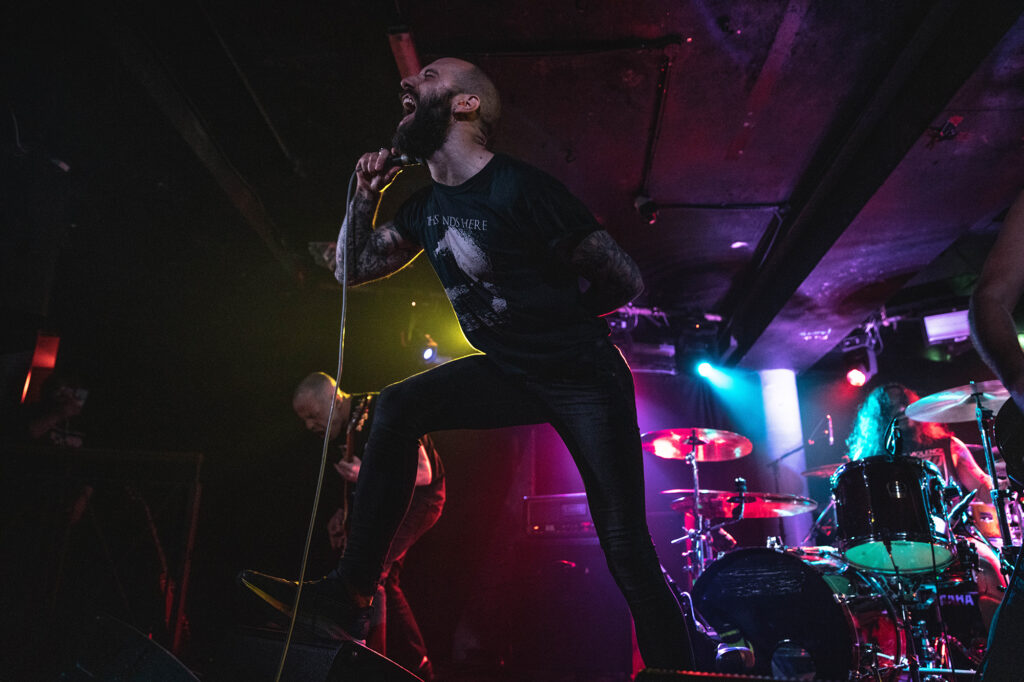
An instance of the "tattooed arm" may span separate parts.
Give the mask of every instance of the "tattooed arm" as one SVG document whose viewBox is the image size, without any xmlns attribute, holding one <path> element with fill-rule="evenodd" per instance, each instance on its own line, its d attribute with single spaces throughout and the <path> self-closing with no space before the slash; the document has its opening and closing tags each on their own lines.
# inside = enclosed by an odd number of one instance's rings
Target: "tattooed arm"
<svg viewBox="0 0 1024 682">
<path fill-rule="evenodd" d="M 348 259 L 347 280 L 351 287 L 392 274 L 408 264 L 421 250 L 419 246 L 403 238 L 390 221 L 374 229 L 373 221 L 382 191 L 397 175 L 401 169 L 387 165 L 390 151 L 383 149 L 378 152 L 364 154 L 356 164 L 357 188 L 340 230 L 338 244 L 347 244 Z M 341 248 L 336 251 L 335 277 L 342 282 Z"/>
<path fill-rule="evenodd" d="M 585 308 L 595 315 L 604 315 L 631 301 L 642 292 L 644 287 L 639 268 L 630 256 L 626 254 L 605 229 L 590 233 L 576 248 L 571 257 L 571 263 L 576 272 L 589 281 L 590 286 L 582 295 L 582 301 Z"/>
</svg>

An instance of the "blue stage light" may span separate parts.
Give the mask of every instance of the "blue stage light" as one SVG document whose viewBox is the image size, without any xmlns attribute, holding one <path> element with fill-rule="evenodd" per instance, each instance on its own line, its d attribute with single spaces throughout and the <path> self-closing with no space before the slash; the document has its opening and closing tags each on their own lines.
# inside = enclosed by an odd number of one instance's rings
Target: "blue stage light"
<svg viewBox="0 0 1024 682">
<path fill-rule="evenodd" d="M 733 379 L 729 374 L 705 361 L 698 364 L 696 369 L 698 374 L 706 379 L 714 386 L 721 389 L 729 389 L 733 387 Z"/>
</svg>

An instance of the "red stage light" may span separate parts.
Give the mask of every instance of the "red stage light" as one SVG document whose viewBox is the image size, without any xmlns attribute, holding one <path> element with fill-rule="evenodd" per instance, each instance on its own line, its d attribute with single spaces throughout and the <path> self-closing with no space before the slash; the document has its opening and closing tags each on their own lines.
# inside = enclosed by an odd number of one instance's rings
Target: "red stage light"
<svg viewBox="0 0 1024 682">
<path fill-rule="evenodd" d="M 36 343 L 30 367 L 26 375 L 21 397 L 21 403 L 32 402 L 38 399 L 41 394 L 42 384 L 55 367 L 59 347 L 60 337 L 55 335 L 38 331 Z"/>
<path fill-rule="evenodd" d="M 857 387 L 861 387 L 865 385 L 867 381 L 867 376 L 860 368 L 853 368 L 847 372 L 846 377 L 848 383 L 852 386 Z"/>
</svg>

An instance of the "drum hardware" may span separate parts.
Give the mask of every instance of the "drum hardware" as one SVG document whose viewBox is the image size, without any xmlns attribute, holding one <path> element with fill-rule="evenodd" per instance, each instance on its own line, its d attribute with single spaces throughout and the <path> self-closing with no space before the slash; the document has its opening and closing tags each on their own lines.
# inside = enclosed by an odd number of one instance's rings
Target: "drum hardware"
<svg viewBox="0 0 1024 682">
<path fill-rule="evenodd" d="M 801 545 L 806 546 L 810 544 L 812 539 L 817 532 L 823 528 L 823 523 L 826 516 L 832 513 L 832 524 L 834 529 L 836 524 L 834 511 L 835 509 L 835 499 L 830 499 L 828 504 L 823 511 L 819 514 L 803 539 Z"/>
<path fill-rule="evenodd" d="M 704 499 L 704 493 L 717 493 L 717 491 L 702 491 L 699 482 L 699 462 L 730 461 L 748 455 L 752 450 L 752 442 L 739 434 L 723 430 L 691 427 L 654 431 L 642 435 L 641 440 L 643 450 L 658 457 L 681 460 L 692 466 L 693 490 L 699 493 L 692 496 L 692 509 L 686 509 L 693 514 L 695 527 L 688 530 L 685 536 L 672 541 L 672 545 L 687 541 L 687 550 L 682 554 L 687 560 L 687 572 L 695 579 L 710 560 L 713 551 L 710 533 L 726 524 L 711 526 L 706 519 L 703 508 L 705 501 L 710 502 L 712 498 Z M 741 479 L 737 479 L 737 486 L 742 482 L 744 493 L 746 483 Z M 742 512 L 745 500 L 741 497 L 739 505 Z"/>
<path fill-rule="evenodd" d="M 832 497 L 835 503 L 837 544 L 849 562 L 862 569 L 887 574 L 902 574 L 934 571 L 946 567 L 953 559 L 953 541 L 944 507 L 941 474 L 936 466 L 930 462 L 911 457 L 893 457 L 882 455 L 849 462 L 838 469 L 831 479 Z"/>
<path fill-rule="evenodd" d="M 893 603 L 899 605 L 900 626 L 907 644 L 907 657 L 897 665 L 913 673 L 916 662 L 919 675 L 929 680 L 934 675 L 968 675 L 974 673 L 964 666 L 979 666 L 988 631 L 982 622 L 975 573 L 978 565 L 976 551 L 965 537 L 957 541 L 956 562 L 936 576 L 912 575 L 888 576 L 887 581 L 878 588 L 881 594 L 889 594 Z"/>
<path fill-rule="evenodd" d="M 1005 503 L 1009 497 L 1009 491 L 998 487 L 997 473 L 993 451 L 993 438 L 995 418 L 992 409 L 984 405 L 982 392 L 977 391 L 972 393 L 976 408 L 976 419 L 983 445 L 987 472 L 990 476 L 993 483 L 993 488 L 990 492 L 992 504 L 996 506 L 997 516 L 1003 547 L 1008 547 L 1013 545 L 1006 513 Z M 974 387 L 974 381 L 970 385 Z"/>
<path fill-rule="evenodd" d="M 641 438 L 643 450 L 660 458 L 704 462 L 713 462 L 730 461 L 748 455 L 752 450 L 752 444 L 750 440 L 736 433 L 714 429 L 688 427 L 655 431 L 643 434 Z"/>
<path fill-rule="evenodd" d="M 679 496 L 670 504 L 673 510 L 679 512 L 691 512 L 698 504 L 706 517 L 717 519 L 725 519 L 727 524 L 746 519 L 786 517 L 812 511 L 817 508 L 817 502 L 812 499 L 795 495 L 753 492 L 732 492 L 716 490 L 701 490 L 699 496 L 689 489 L 675 489 L 662 492 Z M 745 480 L 737 479 L 737 488 L 745 485 Z"/>
<path fill-rule="evenodd" d="M 819 478 L 829 478 L 844 464 L 850 461 L 848 457 L 844 456 L 842 461 L 838 463 L 822 465 L 802 472 L 801 475 L 806 477 Z"/>
<path fill-rule="evenodd" d="M 748 497 L 745 479 L 739 477 L 735 479 L 736 493 L 731 493 L 724 491 L 702 490 L 698 492 L 683 489 L 663 491 L 663 493 L 680 496 L 670 504 L 672 509 L 685 515 L 690 514 L 694 520 L 694 528 L 686 528 L 686 534 L 671 541 L 671 545 L 687 542 L 687 549 L 680 555 L 687 559 L 686 570 L 694 580 L 713 558 L 713 533 L 717 533 L 725 538 L 730 544 L 730 550 L 737 542 L 723 528 L 728 525 L 749 517 L 744 515 L 748 507 Z M 755 513 L 761 514 L 766 513 L 762 504 L 755 509 Z M 717 523 L 712 523 L 710 519 L 726 519 Z"/>
<path fill-rule="evenodd" d="M 960 496 L 960 500 L 952 507 L 948 513 L 948 517 L 951 529 L 964 522 L 964 513 L 977 493 L 977 490 L 971 490 L 968 494 Z M 948 497 L 947 493 L 950 493 L 950 489 L 948 486 L 944 492 L 944 497 Z M 959 486 L 956 486 L 955 491 L 960 492 Z"/>
<path fill-rule="evenodd" d="M 852 566 L 836 547 L 781 547 L 777 538 L 771 538 L 767 549 L 749 548 L 733 550 L 711 563 L 696 581 L 691 594 L 695 608 L 711 631 L 736 628 L 755 653 L 755 665 L 748 674 L 773 674 L 781 670 L 792 674 L 814 674 L 822 679 L 931 681 L 956 679 L 972 675 L 983 653 L 987 631 L 981 621 L 975 572 L 974 547 L 963 537 L 956 544 L 956 562 L 938 574 L 885 574 Z"/>
<path fill-rule="evenodd" d="M 890 584 L 895 587 L 895 604 L 900 608 L 900 616 L 899 621 L 902 625 L 905 647 L 905 663 L 900 664 L 908 671 L 910 678 L 913 682 L 922 682 L 921 671 L 923 661 L 935 661 L 936 651 L 930 641 L 926 622 L 919 620 L 915 621 L 912 617 L 912 608 L 920 603 L 921 597 L 917 590 L 912 590 L 908 581 L 903 579 L 897 574 Z"/>
<path fill-rule="evenodd" d="M 994 486 L 991 492 L 992 504 L 996 507 L 999 527 L 1004 548 L 1012 546 L 1012 539 L 1006 516 L 1005 505 L 1009 492 L 998 487 L 997 469 L 993 450 L 994 410 L 1015 404 L 1009 400 L 1009 392 L 997 379 L 978 383 L 974 382 L 924 397 L 908 405 L 904 413 L 908 418 L 921 422 L 949 423 L 975 421 L 982 441 L 986 472 L 991 476 Z"/>
<path fill-rule="evenodd" d="M 772 469 L 774 482 L 774 487 L 776 492 L 780 491 L 781 486 L 780 482 L 779 469 L 782 461 L 795 454 L 804 450 L 804 445 L 802 444 L 788 451 L 783 453 L 770 462 L 768 466 Z M 780 517 L 778 526 L 780 536 L 785 537 L 785 530 L 782 519 Z"/>
<path fill-rule="evenodd" d="M 949 423 L 968 422 L 976 420 L 976 407 L 979 401 L 991 409 L 997 409 L 1009 400 L 1009 392 L 997 379 L 978 383 L 974 382 L 923 397 L 907 406 L 904 414 L 910 419 L 920 422 Z"/>
<path fill-rule="evenodd" d="M 679 489 L 662 492 L 679 496 L 671 503 L 672 510 L 686 514 L 692 514 L 697 521 L 695 528 L 689 529 L 685 535 L 670 542 L 674 544 L 690 540 L 690 548 L 683 553 L 683 557 L 696 557 L 688 569 L 695 579 L 706 566 L 708 560 L 713 558 L 711 540 L 714 533 L 720 534 L 730 545 L 730 550 L 737 543 L 723 528 L 744 519 L 784 517 L 815 510 L 817 504 L 814 500 L 797 496 L 746 492 L 746 479 L 736 478 L 736 492 L 709 490 L 701 490 L 698 495 L 694 490 Z M 721 520 L 712 524 L 711 519 Z"/>
<path fill-rule="evenodd" d="M 896 610 L 889 595 L 881 591 L 878 579 L 848 565 L 835 548 L 814 547 L 783 549 L 749 548 L 734 550 L 711 564 L 697 579 L 692 593 L 695 607 L 715 631 L 737 628 L 754 652 L 754 667 L 747 673 L 754 675 L 781 672 L 815 675 L 815 679 L 895 679 L 886 673 L 896 672 L 905 648 Z"/>
</svg>

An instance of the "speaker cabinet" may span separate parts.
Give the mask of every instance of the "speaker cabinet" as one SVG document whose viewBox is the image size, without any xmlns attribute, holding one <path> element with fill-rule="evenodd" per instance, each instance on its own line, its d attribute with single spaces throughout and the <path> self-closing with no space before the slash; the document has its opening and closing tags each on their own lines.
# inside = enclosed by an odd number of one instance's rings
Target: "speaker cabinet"
<svg viewBox="0 0 1024 682">
<path fill-rule="evenodd" d="M 596 538 L 526 537 L 512 543 L 504 558 L 490 570 L 465 611 L 455 636 L 455 661 L 457 666 L 474 665 L 483 672 L 500 670 L 508 679 L 604 681 L 629 680 L 633 669 L 632 621 L 625 601 L 611 577 Z"/>
<path fill-rule="evenodd" d="M 138 630 L 114 618 L 106 616 L 96 616 L 88 633 L 83 634 L 76 662 L 59 677 L 70 682 L 84 682 L 88 680 L 124 680 L 128 681 L 159 680 L 163 682 L 199 682 L 198 678 L 169 652 Z"/>
</svg>

